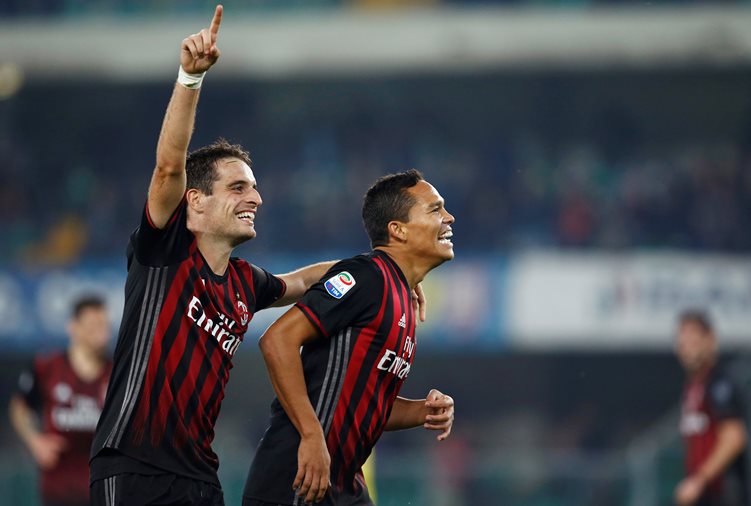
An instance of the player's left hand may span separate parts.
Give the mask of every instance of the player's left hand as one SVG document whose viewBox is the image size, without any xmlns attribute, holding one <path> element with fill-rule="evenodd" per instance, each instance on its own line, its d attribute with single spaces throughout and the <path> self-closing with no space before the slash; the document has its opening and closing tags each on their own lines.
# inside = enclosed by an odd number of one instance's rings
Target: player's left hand
<svg viewBox="0 0 751 506">
<path fill-rule="evenodd" d="M 191 35 L 183 40 L 181 44 L 180 61 L 184 71 L 192 74 L 205 72 L 214 65 L 220 56 L 220 51 L 217 45 L 217 40 L 219 28 L 221 24 L 223 13 L 223 9 L 222 5 L 217 5 L 209 28 L 204 28 L 200 32 Z"/>
<path fill-rule="evenodd" d="M 444 440 L 450 435 L 454 419 L 454 401 L 452 397 L 444 394 L 433 388 L 429 393 L 426 399 L 425 405 L 429 413 L 426 417 L 423 425 L 426 429 L 433 430 L 439 430 L 442 432 L 437 437 L 438 442 Z"/>
<path fill-rule="evenodd" d="M 415 288 L 412 291 L 412 298 L 413 310 L 417 312 L 419 311 L 419 318 L 420 322 L 426 322 L 426 301 L 424 293 L 421 284 L 417 284 Z"/>
<path fill-rule="evenodd" d="M 681 481 L 675 489 L 674 499 L 676 504 L 680 506 L 690 506 L 695 504 L 699 499 L 704 491 L 705 483 L 701 477 L 697 476 L 689 476 Z"/>
</svg>

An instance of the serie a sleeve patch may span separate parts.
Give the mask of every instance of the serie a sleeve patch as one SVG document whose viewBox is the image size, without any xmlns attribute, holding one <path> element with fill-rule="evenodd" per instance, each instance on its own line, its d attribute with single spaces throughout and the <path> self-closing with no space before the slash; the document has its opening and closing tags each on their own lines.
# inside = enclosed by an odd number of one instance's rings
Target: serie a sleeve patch
<svg viewBox="0 0 751 506">
<path fill-rule="evenodd" d="M 347 271 L 343 271 L 328 279 L 324 284 L 326 290 L 330 295 L 336 299 L 340 299 L 355 286 L 356 282 L 355 278 Z"/>
</svg>

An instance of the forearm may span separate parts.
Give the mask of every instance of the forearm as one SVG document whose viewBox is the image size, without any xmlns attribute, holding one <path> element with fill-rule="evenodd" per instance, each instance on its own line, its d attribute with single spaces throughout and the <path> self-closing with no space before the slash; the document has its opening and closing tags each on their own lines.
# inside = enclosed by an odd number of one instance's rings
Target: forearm
<svg viewBox="0 0 751 506">
<path fill-rule="evenodd" d="M 166 225 L 170 217 L 182 199 L 186 189 L 187 179 L 185 170 L 187 151 L 193 127 L 196 107 L 198 99 L 198 90 L 186 88 L 180 84 L 176 83 L 173 92 L 163 123 L 157 147 L 157 160 L 149 189 L 148 202 L 150 217 L 155 226 L 161 228 Z"/>
<path fill-rule="evenodd" d="M 287 288 L 284 296 L 277 301 L 274 306 L 278 307 L 287 305 L 298 301 L 309 287 L 323 277 L 328 270 L 332 268 L 336 261 L 326 261 L 313 264 L 279 276 L 285 283 Z"/>
<path fill-rule="evenodd" d="M 397 397 L 386 425 L 385 431 L 393 431 L 414 428 L 424 424 L 428 413 L 425 403 L 425 399 L 419 400 L 412 400 L 401 397 Z"/>
<path fill-rule="evenodd" d="M 15 396 L 11 398 L 9 406 L 9 412 L 11 423 L 18 436 L 25 444 L 29 445 L 31 439 L 39 434 L 36 415 L 21 398 Z"/>
<path fill-rule="evenodd" d="M 726 421 L 724 426 L 720 428 L 715 446 L 713 450 L 699 469 L 696 474 L 706 482 L 710 482 L 722 474 L 731 464 L 734 460 L 743 450 L 747 441 L 747 435 L 745 427 L 741 421 Z"/>
<path fill-rule="evenodd" d="M 323 436 L 322 428 L 309 399 L 305 382 L 299 347 L 287 345 L 279 336 L 265 334 L 261 339 L 259 343 L 267 368 L 271 382 L 278 399 L 286 413 L 302 438 L 314 436 Z"/>
<path fill-rule="evenodd" d="M 157 146 L 157 168 L 166 172 L 173 172 L 182 174 L 185 168 L 185 159 L 194 127 L 195 117 L 200 89 L 189 89 L 175 82 L 173 92 L 164 119 Z"/>
</svg>

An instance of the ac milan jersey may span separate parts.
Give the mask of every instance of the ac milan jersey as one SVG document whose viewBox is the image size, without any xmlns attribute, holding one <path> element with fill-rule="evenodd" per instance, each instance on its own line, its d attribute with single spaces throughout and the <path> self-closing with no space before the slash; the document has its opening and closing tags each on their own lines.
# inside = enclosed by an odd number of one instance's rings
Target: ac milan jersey
<svg viewBox="0 0 751 506">
<path fill-rule="evenodd" d="M 99 377 L 90 381 L 82 380 L 73 369 L 65 352 L 51 355 L 38 357 L 30 370 L 24 372 L 19 379 L 19 393 L 31 407 L 39 411 L 41 416 L 41 428 L 44 433 L 58 434 L 64 438 L 65 446 L 56 465 L 40 472 L 41 495 L 45 503 L 64 504 L 88 504 L 89 479 L 88 460 L 94 432 L 104 401 L 112 363 L 106 363 Z"/>
<path fill-rule="evenodd" d="M 145 209 L 140 227 L 131 236 L 128 251 L 128 273 L 125 290 L 125 306 L 115 354 L 115 368 L 92 449 L 91 481 L 126 472 L 149 474 L 168 472 L 217 484 L 218 459 L 211 447 L 215 424 L 235 353 L 255 312 L 267 307 L 284 294 L 284 282 L 264 270 L 237 258 L 231 258 L 226 273 L 220 276 L 213 273 L 198 249 L 195 237 L 186 227 L 187 209 L 183 200 L 164 229 L 155 229 Z"/>
<path fill-rule="evenodd" d="M 745 422 L 745 410 L 742 400 L 742 393 L 731 379 L 719 370 L 715 369 L 705 378 L 691 380 L 687 384 L 683 393 L 680 428 L 686 447 L 685 464 L 687 476 L 696 473 L 712 452 L 716 443 L 719 422 L 729 419 L 737 419 Z M 749 505 L 747 466 L 745 449 L 731 464 L 722 476 L 709 483 L 700 504 L 715 505 L 735 504 L 742 505 Z"/>
<path fill-rule="evenodd" d="M 297 306 L 318 330 L 322 338 L 304 346 L 301 353 L 308 396 L 322 426 L 331 458 L 331 489 L 321 504 L 334 505 L 371 504 L 360 470 L 385 427 L 395 400 L 412 364 L 415 348 L 415 322 L 409 286 L 398 266 L 385 252 L 378 250 L 337 263 L 318 283 L 308 290 Z M 300 436 L 276 398 L 272 405 L 271 422 L 260 444 L 250 469 L 244 493 L 244 497 L 278 504 L 303 504 L 294 496 L 292 485 L 297 469 L 297 454 Z"/>
</svg>

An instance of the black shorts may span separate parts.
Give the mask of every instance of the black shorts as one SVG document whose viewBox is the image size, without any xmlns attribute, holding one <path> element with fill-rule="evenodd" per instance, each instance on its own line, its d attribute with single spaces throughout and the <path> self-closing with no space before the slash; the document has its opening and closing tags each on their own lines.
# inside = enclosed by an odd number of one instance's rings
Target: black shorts
<svg viewBox="0 0 751 506">
<path fill-rule="evenodd" d="M 146 506 L 150 505 L 171 506 L 224 506 L 223 494 L 221 488 L 214 484 L 171 474 L 146 475 L 125 473 L 92 482 L 90 489 L 90 506 Z"/>
<path fill-rule="evenodd" d="M 285 503 L 267 502 L 246 497 L 244 497 L 242 502 L 242 506 L 292 506 L 292 504 Z M 331 499 L 330 494 L 320 503 L 305 503 L 302 499 L 297 502 L 300 506 L 304 506 L 306 504 L 311 504 L 314 506 L 318 506 L 322 504 L 331 504 Z M 367 504 L 371 506 L 374 506 L 374 504 L 367 495 L 367 502 L 360 501 L 352 504 Z"/>
</svg>

